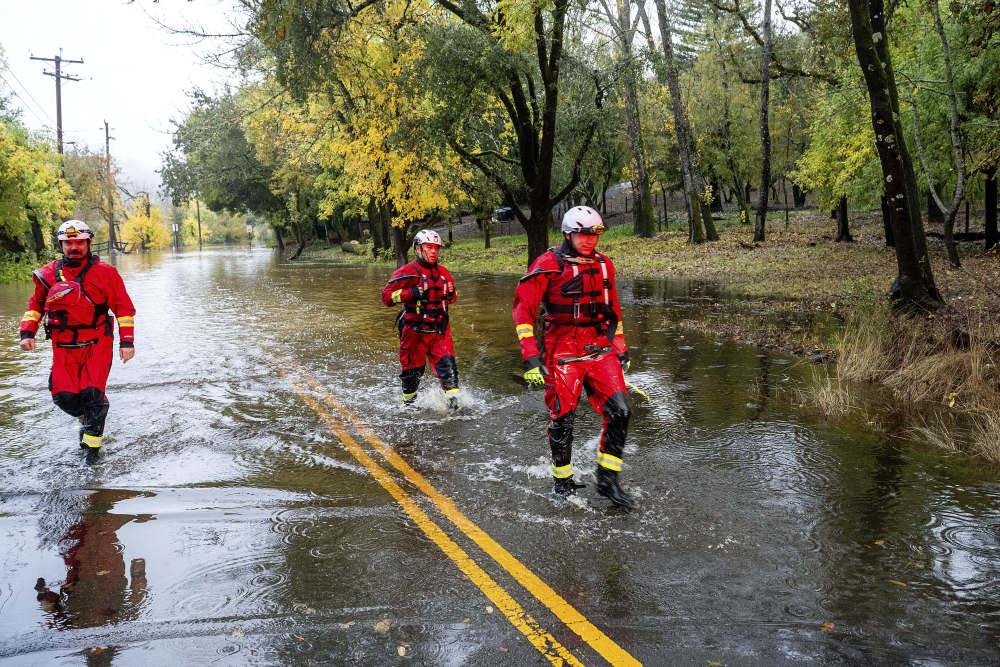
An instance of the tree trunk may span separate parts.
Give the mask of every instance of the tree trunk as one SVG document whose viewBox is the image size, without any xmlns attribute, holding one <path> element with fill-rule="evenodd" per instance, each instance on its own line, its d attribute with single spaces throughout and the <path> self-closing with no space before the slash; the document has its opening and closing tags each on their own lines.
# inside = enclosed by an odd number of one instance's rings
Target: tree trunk
<svg viewBox="0 0 1000 667">
<path fill-rule="evenodd" d="M 942 223 L 945 218 L 945 213 L 937 204 L 934 197 L 933 190 L 934 186 L 930 186 L 927 195 L 927 221 L 930 223 Z"/>
<path fill-rule="evenodd" d="M 608 16 L 617 22 L 616 29 L 620 64 L 624 69 L 622 80 L 624 93 L 624 114 L 633 174 L 633 194 L 635 206 L 633 208 L 633 227 L 636 236 L 646 238 L 651 237 L 653 232 L 653 211 L 639 111 L 637 84 L 638 73 L 636 65 L 633 61 L 633 50 L 632 45 L 634 33 L 631 20 L 631 0 L 617 0 L 617 17 Z"/>
<path fill-rule="evenodd" d="M 702 234 L 702 225 L 695 225 L 690 228 L 689 242 L 695 244 L 701 243 L 705 240 Z M 692 192 L 689 196 L 691 208 L 696 211 L 699 211 L 698 198 L 696 193 Z"/>
<path fill-rule="evenodd" d="M 671 99 L 671 107 L 677 137 L 689 231 L 689 243 L 701 243 L 704 239 L 704 219 L 701 214 L 699 203 L 699 186 L 700 176 L 696 175 L 697 165 L 696 150 L 693 137 L 683 104 L 677 66 L 672 49 L 672 31 L 669 24 L 665 0 L 653 0 L 657 10 L 662 52 L 664 56 L 665 76 Z M 641 15 L 645 23 L 648 36 L 652 39 L 652 31 L 645 11 L 641 9 Z"/>
<path fill-rule="evenodd" d="M 892 209 L 886 196 L 882 195 L 880 199 L 884 228 L 886 247 L 894 247 L 895 243 L 893 233 L 893 227 L 891 219 Z"/>
<path fill-rule="evenodd" d="M 488 218 L 483 220 L 481 227 L 483 231 L 484 237 L 484 249 L 491 249 L 491 219 Z"/>
<path fill-rule="evenodd" d="M 885 184 L 885 191 L 892 210 L 891 217 L 896 253 L 898 274 L 890 290 L 890 296 L 902 308 L 908 310 L 936 310 L 945 304 L 935 285 L 927 249 L 913 167 L 906 147 L 899 115 L 898 95 L 887 44 L 883 0 L 848 0 L 855 46 L 870 98 L 873 127 Z"/>
<path fill-rule="evenodd" d="M 792 194 L 793 204 L 796 209 L 800 209 L 805 206 L 806 194 L 799 185 L 793 182 L 792 187 Z"/>
<path fill-rule="evenodd" d="M 379 208 L 374 198 L 368 200 L 367 209 L 367 214 L 372 241 L 373 256 L 377 257 L 379 253 L 385 246 L 384 240 L 381 235 L 382 227 L 381 228 Z"/>
<path fill-rule="evenodd" d="M 769 83 L 770 77 L 769 68 L 772 52 L 771 7 L 771 0 L 765 0 L 763 34 L 764 43 L 760 70 L 761 74 L 760 126 L 762 163 L 759 200 L 753 239 L 756 242 L 765 242 L 765 229 L 768 207 L 768 194 L 770 186 L 771 158 L 771 145 L 769 121 Z"/>
<path fill-rule="evenodd" d="M 847 198 L 845 194 L 841 199 L 836 210 L 837 214 L 837 234 L 835 242 L 853 242 L 854 240 L 849 231 L 847 209 Z"/>
<path fill-rule="evenodd" d="M 394 254 L 397 264 L 397 268 L 405 265 L 408 261 L 408 253 L 409 247 L 407 241 L 406 226 L 402 226 L 392 225 L 390 231 L 393 243 L 393 248 Z"/>
<path fill-rule="evenodd" d="M 284 256 L 285 246 L 284 241 L 282 237 L 281 226 L 272 224 L 272 228 L 275 234 L 276 241 L 279 251 L 279 256 Z"/>
<path fill-rule="evenodd" d="M 985 207 L 984 214 L 985 248 L 988 251 L 995 249 L 1000 243 L 1000 234 L 998 234 L 997 216 L 998 198 L 997 175 L 997 168 L 994 164 L 985 170 Z"/>
<path fill-rule="evenodd" d="M 549 245 L 548 236 L 548 231 L 551 220 L 551 205 L 547 187 L 544 193 L 537 193 L 535 200 L 531 202 L 530 218 L 525 229 L 528 241 L 528 266 L 536 258 L 548 250 Z"/>
</svg>

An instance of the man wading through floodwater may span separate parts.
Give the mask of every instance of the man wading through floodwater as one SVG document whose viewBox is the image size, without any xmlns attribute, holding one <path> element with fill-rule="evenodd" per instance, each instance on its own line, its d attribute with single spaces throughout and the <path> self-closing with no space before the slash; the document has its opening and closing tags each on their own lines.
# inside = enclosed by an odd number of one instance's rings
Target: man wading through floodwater
<svg viewBox="0 0 1000 667">
<path fill-rule="evenodd" d="M 52 341 L 53 357 L 49 386 L 54 403 L 69 415 L 80 419 L 79 446 L 87 452 L 87 462 L 95 462 L 100 451 L 109 403 L 104 393 L 113 358 L 113 321 L 108 312 L 117 316 L 119 331 L 119 355 L 123 364 L 134 357 L 134 307 L 117 270 L 89 252 L 93 234 L 86 222 L 71 220 L 60 225 L 57 234 L 64 256 L 32 272 L 35 288 L 20 326 L 20 347 L 28 352 L 36 349 L 35 337 L 43 315 L 47 318 L 45 329 Z"/>
<path fill-rule="evenodd" d="M 563 246 L 549 250 L 537 258 L 519 282 L 514 298 L 513 317 L 521 348 L 525 381 L 536 386 L 545 386 L 544 400 L 549 410 L 550 421 L 548 429 L 554 493 L 565 498 L 586 485 L 575 483 L 571 459 L 575 410 L 582 390 L 586 388 L 590 402 L 604 417 L 596 477 L 597 491 L 618 506 L 631 507 L 635 502 L 621 487 L 618 481 L 630 412 L 624 375 L 629 363 L 615 283 L 615 270 L 610 259 L 594 250 L 605 228 L 601 217 L 593 208 L 578 206 L 567 211 L 562 220 Z M 544 360 L 536 345 L 533 324 L 540 304 L 543 308 L 544 320 L 543 340 Z"/>
<path fill-rule="evenodd" d="M 397 269 L 389 279 L 382 292 L 382 302 L 389 307 L 402 305 L 399 358 L 402 369 L 400 376 L 404 404 L 413 406 L 428 357 L 434 373 L 438 378 L 447 398 L 449 410 L 458 410 L 458 373 L 454 355 L 448 312 L 449 305 L 455 302 L 457 295 L 453 280 L 448 270 L 438 264 L 438 256 L 442 243 L 440 236 L 432 230 L 421 230 L 414 237 L 415 260 Z"/>
</svg>

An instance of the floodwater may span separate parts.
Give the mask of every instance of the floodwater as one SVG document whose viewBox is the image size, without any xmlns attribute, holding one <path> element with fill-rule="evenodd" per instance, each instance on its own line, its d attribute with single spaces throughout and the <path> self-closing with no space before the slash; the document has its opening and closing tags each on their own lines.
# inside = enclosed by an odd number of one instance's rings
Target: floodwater
<svg viewBox="0 0 1000 667">
<path fill-rule="evenodd" d="M 136 305 L 137 357 L 125 367 L 115 361 L 108 391 L 111 405 L 102 460 L 85 466 L 75 443 L 76 423 L 53 407 L 45 390 L 50 352 L 22 353 L 13 341 L 30 285 L 0 286 L 0 318 L 9 341 L 0 348 L 0 661 L 12 664 L 622 664 L 998 664 L 1000 651 L 1000 474 L 881 433 L 863 418 L 826 421 L 800 407 L 795 393 L 812 372 L 808 364 L 682 333 L 671 325 L 697 309 L 717 309 L 720 297 L 704 286 L 666 282 L 624 282 L 620 287 L 634 370 L 627 377 L 650 395 L 650 404 L 635 396 L 622 480 L 639 501 L 633 511 L 614 509 L 592 489 L 600 420 L 585 402 L 578 411 L 574 465 L 588 487 L 569 503 L 551 497 L 542 395 L 518 382 L 519 356 L 509 312 L 515 278 L 457 274 L 460 299 L 451 312 L 466 415 L 449 415 L 430 375 L 425 376 L 418 412 L 400 408 L 393 313 L 378 301 L 388 270 L 279 260 L 266 249 L 119 257 L 118 265 Z"/>
</svg>

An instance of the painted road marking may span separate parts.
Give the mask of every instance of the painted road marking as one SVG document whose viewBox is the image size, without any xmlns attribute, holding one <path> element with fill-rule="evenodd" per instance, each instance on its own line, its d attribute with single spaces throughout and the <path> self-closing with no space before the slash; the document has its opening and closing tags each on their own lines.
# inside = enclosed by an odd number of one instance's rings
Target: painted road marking
<svg viewBox="0 0 1000 667">
<path fill-rule="evenodd" d="M 611 664 L 635 666 L 642 664 L 590 622 L 587 618 L 467 517 L 459 511 L 452 500 L 438 491 L 391 448 L 374 434 L 357 416 L 340 404 L 330 392 L 320 385 L 300 367 L 292 362 L 313 391 L 323 398 L 326 404 L 341 414 L 370 445 L 374 448 L 409 481 L 432 500 L 441 512 L 456 526 L 488 554 L 538 600 L 547 607 L 565 624 Z"/>
<path fill-rule="evenodd" d="M 496 606 L 542 655 L 555 665 L 567 664 L 582 667 L 582 663 L 550 634 L 546 631 L 501 587 L 483 570 L 435 523 L 419 508 L 411 497 L 393 481 L 389 473 L 368 456 L 364 451 L 349 435 L 339 420 L 307 393 L 306 389 L 290 378 L 285 370 L 277 368 L 293 389 L 312 410 L 324 420 L 343 445 L 361 464 L 365 466 L 373 477 L 396 501 L 410 517 L 458 567 Z"/>
</svg>

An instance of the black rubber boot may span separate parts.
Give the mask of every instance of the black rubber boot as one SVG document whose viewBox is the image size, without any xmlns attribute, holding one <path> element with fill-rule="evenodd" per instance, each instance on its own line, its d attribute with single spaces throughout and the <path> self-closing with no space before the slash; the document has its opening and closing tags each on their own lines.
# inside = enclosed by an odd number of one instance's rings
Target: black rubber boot
<svg viewBox="0 0 1000 667">
<path fill-rule="evenodd" d="M 83 441 L 84 432 L 84 428 L 82 425 L 79 429 L 78 443 L 81 449 L 85 450 L 89 448 Z"/>
<path fill-rule="evenodd" d="M 459 405 L 457 397 L 452 396 L 447 398 L 447 407 L 449 410 L 456 411 L 459 409 Z"/>
<path fill-rule="evenodd" d="M 553 478 L 553 493 L 558 496 L 565 498 L 576 493 L 576 489 L 585 488 L 585 484 L 575 482 L 572 475 L 566 478 Z"/>
<path fill-rule="evenodd" d="M 596 475 L 597 481 L 597 492 L 601 495 L 607 497 L 614 505 L 627 508 L 632 507 L 635 503 L 634 499 L 621 488 L 618 481 L 618 473 L 603 467 L 598 467 Z"/>
<path fill-rule="evenodd" d="M 100 447 L 88 447 L 85 459 L 85 463 L 89 465 L 94 465 L 99 461 L 100 457 Z"/>
</svg>

